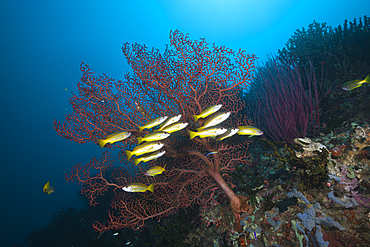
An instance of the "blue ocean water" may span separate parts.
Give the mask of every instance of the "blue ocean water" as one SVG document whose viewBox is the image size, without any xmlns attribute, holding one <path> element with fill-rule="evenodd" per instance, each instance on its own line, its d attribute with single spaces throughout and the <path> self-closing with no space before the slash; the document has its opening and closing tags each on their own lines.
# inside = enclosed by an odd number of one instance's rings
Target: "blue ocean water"
<svg viewBox="0 0 370 247">
<path fill-rule="evenodd" d="M 226 46 L 236 50 L 240 48 L 259 57 L 259 62 L 264 61 L 267 54 L 274 54 L 281 48 L 297 28 L 305 27 L 313 21 L 325 22 L 334 27 L 343 24 L 344 19 L 352 20 L 366 15 L 370 7 L 370 2 L 365 0 L 349 1 L 308 1 L 278 0 L 256 1 L 231 0 L 197 1 L 129 1 L 117 0 L 112 1 L 9 1 L 1 3 L 1 32 L 0 39 L 1 63 L 0 70 L 1 132 L 1 156 L 0 167 L 1 175 L 0 210 L 2 246 L 25 245 L 23 237 L 33 230 L 45 226 L 51 222 L 53 213 L 65 207 L 81 208 L 83 204 L 78 197 L 79 184 L 66 182 L 65 175 L 75 164 L 88 162 L 92 157 L 101 153 L 101 149 L 97 145 L 89 144 L 81 145 L 68 141 L 57 135 L 53 127 L 54 119 L 63 120 L 65 115 L 71 112 L 68 100 L 72 93 L 77 91 L 77 84 L 81 75 L 79 68 L 81 60 L 85 62 L 99 74 L 104 73 L 120 80 L 129 69 L 121 51 L 123 42 L 138 43 L 163 50 L 169 42 L 169 31 L 178 29 L 184 33 L 189 33 L 191 39 L 206 38 L 207 42 Z M 48 180 L 56 189 L 55 193 L 47 195 L 41 189 Z"/>
</svg>

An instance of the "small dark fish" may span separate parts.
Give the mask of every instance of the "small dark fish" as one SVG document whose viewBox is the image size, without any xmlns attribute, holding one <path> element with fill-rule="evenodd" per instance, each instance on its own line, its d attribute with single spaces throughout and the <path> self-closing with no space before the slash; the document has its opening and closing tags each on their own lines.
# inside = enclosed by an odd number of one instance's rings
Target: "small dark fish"
<svg viewBox="0 0 370 247">
<path fill-rule="evenodd" d="M 217 152 L 218 151 L 215 151 L 208 153 L 204 156 L 207 156 L 211 154 L 216 154 Z"/>
<path fill-rule="evenodd" d="M 102 233 L 101 231 L 97 238 L 97 240 L 101 238 L 105 232 L 106 231 L 102 231 Z"/>
</svg>

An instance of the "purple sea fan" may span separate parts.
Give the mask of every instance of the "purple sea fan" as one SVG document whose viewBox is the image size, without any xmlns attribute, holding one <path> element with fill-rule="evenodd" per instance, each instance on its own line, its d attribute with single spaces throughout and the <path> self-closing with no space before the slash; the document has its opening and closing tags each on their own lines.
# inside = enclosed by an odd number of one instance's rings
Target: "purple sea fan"
<svg viewBox="0 0 370 247">
<path fill-rule="evenodd" d="M 275 140 L 289 142 L 290 144 L 295 137 L 304 137 L 308 133 L 316 134 L 319 130 L 320 126 L 319 115 L 319 104 L 321 100 L 329 91 L 323 92 L 327 81 L 322 74 L 320 80 L 316 80 L 313 63 L 308 59 L 308 65 L 301 64 L 299 58 L 290 59 L 270 58 L 259 70 L 248 94 L 247 103 L 250 107 L 250 114 L 255 122 L 256 126 L 262 129 L 266 135 Z"/>
</svg>

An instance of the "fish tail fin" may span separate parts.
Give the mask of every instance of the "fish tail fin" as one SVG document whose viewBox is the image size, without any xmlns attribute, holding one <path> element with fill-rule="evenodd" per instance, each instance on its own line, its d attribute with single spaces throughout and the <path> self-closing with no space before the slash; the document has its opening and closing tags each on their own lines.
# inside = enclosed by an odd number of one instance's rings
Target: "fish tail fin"
<svg viewBox="0 0 370 247">
<path fill-rule="evenodd" d="M 126 153 L 127 155 L 129 161 L 132 155 L 133 155 L 132 152 L 133 151 L 126 150 Z"/>
<path fill-rule="evenodd" d="M 98 142 L 98 143 L 102 149 L 104 147 L 106 143 L 105 140 L 103 140 L 99 139 Z"/>
<path fill-rule="evenodd" d="M 196 137 L 197 135 L 197 133 L 189 130 L 190 139 L 192 139 Z"/>
<path fill-rule="evenodd" d="M 370 83 L 370 73 L 365 79 L 365 83 Z"/>
<path fill-rule="evenodd" d="M 200 118 L 199 115 L 193 115 L 195 121 L 196 121 Z"/>
<path fill-rule="evenodd" d="M 152 192 L 154 192 L 154 185 L 152 184 L 148 186 L 148 190 Z"/>
<path fill-rule="evenodd" d="M 140 132 L 147 127 L 143 126 L 139 126 L 139 130 Z"/>
<path fill-rule="evenodd" d="M 133 159 L 135 163 L 135 165 L 138 165 L 141 161 L 141 159 L 139 158 L 135 158 Z"/>
<path fill-rule="evenodd" d="M 166 163 L 163 168 L 163 171 L 167 171 L 165 169 L 166 165 Z"/>
<path fill-rule="evenodd" d="M 143 137 L 138 137 L 137 140 L 138 140 L 138 144 L 139 144 L 143 141 Z"/>
</svg>

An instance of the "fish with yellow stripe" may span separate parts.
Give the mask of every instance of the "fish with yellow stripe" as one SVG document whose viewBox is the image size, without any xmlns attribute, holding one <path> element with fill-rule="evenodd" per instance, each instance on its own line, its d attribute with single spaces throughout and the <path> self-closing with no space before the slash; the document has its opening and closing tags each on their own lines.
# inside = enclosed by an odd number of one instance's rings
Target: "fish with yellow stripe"
<svg viewBox="0 0 370 247">
<path fill-rule="evenodd" d="M 363 80 L 359 80 L 361 79 L 345 82 L 347 83 L 343 84 L 342 89 L 348 91 L 349 91 L 362 86 L 365 83 L 370 83 L 370 75 L 369 75 Z"/>
<path fill-rule="evenodd" d="M 220 105 L 213 105 L 209 107 L 203 111 L 198 115 L 193 115 L 195 121 L 196 121 L 200 118 L 205 118 L 214 113 L 218 111 L 222 106 L 222 104 L 218 104 Z"/>
<path fill-rule="evenodd" d="M 152 184 L 148 186 L 142 183 L 130 183 L 125 186 L 121 189 L 127 192 L 146 192 L 148 190 L 152 192 L 154 192 L 154 185 Z"/>
<path fill-rule="evenodd" d="M 135 155 L 138 156 L 148 153 L 157 151 L 163 147 L 164 145 L 163 143 L 159 142 L 148 142 L 143 144 L 142 144 L 139 146 L 135 147 L 133 151 L 126 150 L 126 155 L 127 153 L 128 160 L 130 160 L 131 156 Z"/>
<path fill-rule="evenodd" d="M 197 130 L 199 131 L 203 129 L 209 128 L 210 127 L 215 126 L 223 122 L 230 116 L 230 112 L 220 112 L 211 117 L 207 120 L 205 122 L 203 126 L 198 128 Z"/>
<path fill-rule="evenodd" d="M 179 121 L 182 115 L 180 114 L 176 116 L 173 116 L 169 118 L 162 123 L 157 131 L 163 131 L 164 128 L 170 125 Z"/>
<path fill-rule="evenodd" d="M 217 136 L 215 140 L 217 141 L 221 141 L 232 136 L 236 134 L 239 130 L 238 128 L 231 128 L 233 129 L 228 129 L 224 134 Z"/>
<path fill-rule="evenodd" d="M 157 141 L 165 139 L 170 136 L 170 133 L 169 133 L 162 131 L 158 131 L 156 132 L 152 132 L 148 134 L 143 137 L 138 137 L 138 144 L 139 144 L 145 141 L 148 142 L 153 141 Z"/>
<path fill-rule="evenodd" d="M 112 144 L 116 142 L 118 142 L 124 140 L 130 136 L 131 134 L 131 132 L 123 131 L 117 131 L 110 135 L 109 135 L 104 139 L 99 139 L 98 142 L 101 148 L 102 148 L 108 143 Z"/>
<path fill-rule="evenodd" d="M 155 176 L 161 174 L 165 171 L 166 171 L 165 169 L 166 165 L 164 165 L 164 167 L 159 166 L 155 166 L 149 169 L 145 172 L 145 175 L 150 176 Z"/>
<path fill-rule="evenodd" d="M 169 116 L 161 116 L 159 117 L 158 117 L 148 122 L 143 126 L 139 126 L 139 130 L 141 131 L 145 129 L 149 129 L 159 125 L 165 121 L 168 117 Z"/>
<path fill-rule="evenodd" d="M 165 151 L 158 151 L 156 152 L 145 154 L 142 156 L 138 158 L 133 158 L 133 159 L 135 163 L 135 165 L 137 165 L 141 162 L 147 162 L 153 160 L 155 160 L 162 156 L 167 152 Z"/>
<path fill-rule="evenodd" d="M 254 126 L 239 126 L 238 129 L 239 129 L 237 133 L 239 135 L 249 135 L 250 137 L 254 136 L 258 136 L 263 134 L 263 131 Z"/>
<path fill-rule="evenodd" d="M 213 137 L 224 134 L 227 130 L 226 128 L 220 127 L 210 127 L 197 132 L 191 131 L 189 131 L 190 139 L 192 139 L 198 136 L 198 137 L 202 138 L 209 137 Z"/>
<path fill-rule="evenodd" d="M 174 123 L 168 126 L 161 130 L 168 133 L 171 133 L 182 130 L 183 129 L 189 124 L 185 122 L 177 122 L 175 123 Z"/>
</svg>

